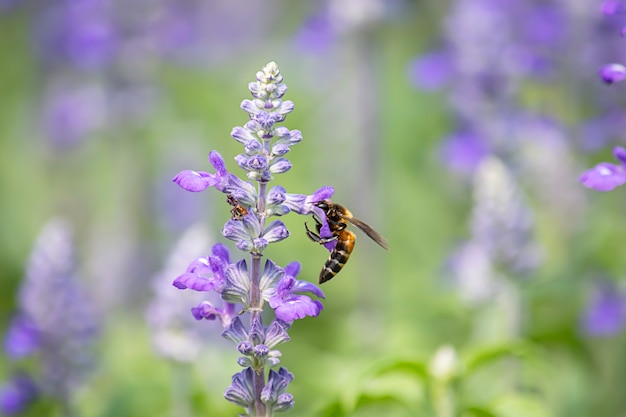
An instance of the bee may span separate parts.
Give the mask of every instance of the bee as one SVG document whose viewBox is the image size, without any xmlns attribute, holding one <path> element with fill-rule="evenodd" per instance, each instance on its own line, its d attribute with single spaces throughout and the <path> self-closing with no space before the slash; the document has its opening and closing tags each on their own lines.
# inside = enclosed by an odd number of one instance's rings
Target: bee
<svg viewBox="0 0 626 417">
<path fill-rule="evenodd" d="M 234 207 L 230 211 L 232 220 L 241 220 L 247 213 L 248 215 L 248 210 L 240 204 L 236 198 L 232 194 L 228 194 L 226 199 L 227 203 Z"/>
<path fill-rule="evenodd" d="M 348 223 L 350 223 L 364 232 L 379 245 L 388 251 L 389 247 L 386 238 L 385 238 L 364 222 L 354 217 L 350 211 L 341 205 L 333 203 L 329 200 L 323 200 L 313 204 L 324 211 L 332 236 L 328 238 L 323 238 L 319 235 L 323 224 L 315 215 L 313 217 L 316 223 L 316 232 L 310 230 L 305 221 L 305 227 L 307 235 L 312 241 L 323 244 L 336 240 L 337 242 L 329 257 L 321 271 L 319 277 L 319 283 L 321 284 L 333 278 L 341 270 L 348 260 L 354 248 L 356 236 L 351 231 L 347 230 Z"/>
</svg>

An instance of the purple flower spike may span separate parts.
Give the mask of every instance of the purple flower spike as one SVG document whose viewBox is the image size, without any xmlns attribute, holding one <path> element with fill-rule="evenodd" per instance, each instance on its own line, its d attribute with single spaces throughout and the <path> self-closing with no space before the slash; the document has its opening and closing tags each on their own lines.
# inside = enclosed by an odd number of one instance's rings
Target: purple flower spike
<svg viewBox="0 0 626 417">
<path fill-rule="evenodd" d="M 172 283 L 178 288 L 217 292 L 222 305 L 204 299 L 190 310 L 196 320 L 220 320 L 223 328 L 222 337 L 235 344 L 240 355 L 236 364 L 246 369 L 234 375 L 232 383 L 224 394 L 226 400 L 245 408 L 245 414 L 270 416 L 293 407 L 293 395 L 284 392 L 293 377 L 284 367 L 277 372 L 269 369 L 279 366 L 283 354 L 274 347 L 289 340 L 288 330 L 292 321 L 309 316 L 318 316 L 323 307 L 320 301 L 311 299 L 310 293 L 324 299 L 324 293 L 314 284 L 295 279 L 301 267 L 297 261 L 282 268 L 267 258 L 263 267 L 264 250 L 268 245 L 286 239 L 290 234 L 283 221 L 271 217 L 285 215 L 292 211 L 304 215 L 314 215 L 321 224 L 318 228 L 322 238 L 331 236 L 325 212 L 315 204 L 330 198 L 335 190 L 331 187 L 322 187 L 312 195 L 290 194 L 280 185 L 269 186 L 275 175 L 289 171 L 293 165 L 284 156 L 291 151 L 291 147 L 302 140 L 302 132 L 278 126 L 294 108 L 294 102 L 282 99 L 287 90 L 277 65 L 272 61 L 256 73 L 256 81 L 247 84 L 253 99 L 242 100 L 240 107 L 248 114 L 248 122 L 232 129 L 231 136 L 245 150 L 233 159 L 244 172 L 249 182 L 229 172 L 221 156 L 213 150 L 209 155 L 209 161 L 215 169 L 215 173 L 186 170 L 179 173 L 173 181 L 188 191 L 197 192 L 212 187 L 228 196 L 219 211 L 227 220 L 222 230 L 223 237 L 233 241 L 238 249 L 249 254 L 249 263 L 244 258 L 231 262 L 228 251 L 224 245 L 214 245 L 211 255 L 198 258 Z M 264 325 L 264 313 L 268 306 L 274 309 L 275 318 L 269 326 Z M 241 317 L 246 317 L 249 321 L 246 327 Z M 336 244 L 333 240 L 328 246 Z"/>
<path fill-rule="evenodd" d="M 626 183 L 626 150 L 621 147 L 616 147 L 614 150 L 614 156 L 622 164 L 618 165 L 605 162 L 598 164 L 591 169 L 586 171 L 581 175 L 579 180 L 585 187 L 594 189 L 598 191 L 610 191 Z"/>
<path fill-rule="evenodd" d="M 622 81 L 626 78 L 626 68 L 624 65 L 616 63 L 606 65 L 599 70 L 599 74 L 602 80 L 607 84 L 611 84 Z"/>
</svg>

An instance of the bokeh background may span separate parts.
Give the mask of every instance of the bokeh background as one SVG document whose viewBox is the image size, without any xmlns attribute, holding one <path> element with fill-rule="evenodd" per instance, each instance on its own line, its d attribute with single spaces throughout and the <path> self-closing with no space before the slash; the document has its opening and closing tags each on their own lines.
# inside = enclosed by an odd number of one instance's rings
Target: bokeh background
<svg viewBox="0 0 626 417">
<path fill-rule="evenodd" d="M 247 121 L 239 103 L 250 96 L 246 86 L 266 62 L 277 61 L 296 107 L 283 126 L 301 130 L 305 139 L 288 154 L 294 168 L 274 179 L 290 192 L 309 194 L 324 184 L 335 186 L 335 199 L 388 238 L 391 249 L 387 253 L 357 231 L 357 248 L 341 275 L 322 287 L 326 294 L 322 315 L 295 322 L 290 343 L 281 346 L 282 362 L 296 377 L 289 390 L 297 401 L 292 416 L 349 416 L 626 416 L 624 326 L 626 318 L 624 192 L 600 193 L 582 188 L 577 177 L 590 165 L 612 159 L 611 148 L 624 142 L 624 87 L 602 85 L 596 73 L 603 64 L 624 59 L 620 16 L 603 17 L 599 0 L 331 0 L 311 2 L 224 0 L 1 0 L 0 7 L 0 326 L 5 342 L 0 364 L 3 413 L 28 416 L 233 416 L 240 411 L 222 398 L 237 367 L 235 349 L 219 337 L 219 323 L 193 321 L 188 311 L 198 299 L 171 286 L 171 281 L 214 242 L 229 244 L 219 233 L 231 209 L 218 192 L 187 193 L 170 181 L 181 169 L 212 170 L 206 159 L 210 149 L 222 153 L 231 172 L 242 173 L 231 158 L 242 151 L 229 132 Z M 292 237 L 268 248 L 266 254 L 281 266 L 298 259 L 303 265 L 299 278 L 315 282 L 328 252 L 306 239 L 302 216 L 284 216 Z M 30 349 L 32 334 L 15 325 L 25 313 L 45 319 L 44 339 L 53 345 Z"/>
</svg>

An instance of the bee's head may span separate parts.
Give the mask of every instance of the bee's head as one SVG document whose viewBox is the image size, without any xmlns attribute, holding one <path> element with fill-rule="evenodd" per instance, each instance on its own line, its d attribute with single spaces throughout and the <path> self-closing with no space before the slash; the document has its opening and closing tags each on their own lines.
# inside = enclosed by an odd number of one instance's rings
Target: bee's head
<svg viewBox="0 0 626 417">
<path fill-rule="evenodd" d="M 329 210 L 331 204 L 330 200 L 323 200 L 313 203 L 316 206 L 320 208 L 325 212 Z"/>
</svg>

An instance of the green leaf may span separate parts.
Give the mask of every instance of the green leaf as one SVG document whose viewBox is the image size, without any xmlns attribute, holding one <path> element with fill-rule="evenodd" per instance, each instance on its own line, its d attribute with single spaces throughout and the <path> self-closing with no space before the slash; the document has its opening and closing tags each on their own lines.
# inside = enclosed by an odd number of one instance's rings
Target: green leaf
<svg viewBox="0 0 626 417">
<path fill-rule="evenodd" d="M 492 364 L 507 357 L 514 357 L 522 359 L 527 359 L 542 356 L 538 348 L 532 344 L 525 341 L 515 341 L 498 345 L 485 347 L 466 356 L 465 363 L 465 374 L 469 375 L 484 367 Z"/>
<path fill-rule="evenodd" d="M 459 414 L 463 417 L 496 417 L 496 414 L 489 409 L 483 406 L 469 406 Z"/>
<path fill-rule="evenodd" d="M 427 365 L 423 361 L 400 359 L 392 359 L 378 364 L 374 366 L 371 372 L 373 377 L 382 376 L 382 375 L 398 373 L 407 373 L 415 377 L 425 383 L 427 383 L 430 377 Z"/>
<path fill-rule="evenodd" d="M 491 409 L 492 408 L 496 415 L 503 417 L 552 417 L 553 413 L 548 410 L 544 404 L 545 400 L 541 397 L 535 395 L 521 394 L 513 394 L 505 395 L 493 401 Z"/>
</svg>

